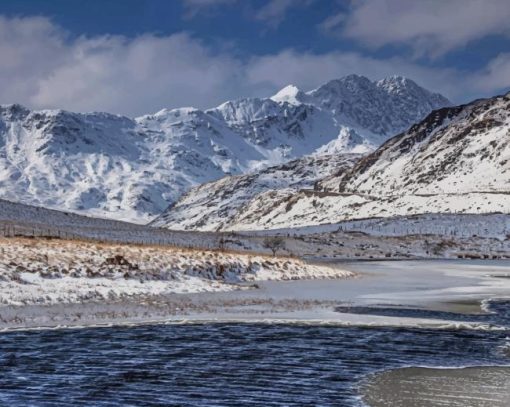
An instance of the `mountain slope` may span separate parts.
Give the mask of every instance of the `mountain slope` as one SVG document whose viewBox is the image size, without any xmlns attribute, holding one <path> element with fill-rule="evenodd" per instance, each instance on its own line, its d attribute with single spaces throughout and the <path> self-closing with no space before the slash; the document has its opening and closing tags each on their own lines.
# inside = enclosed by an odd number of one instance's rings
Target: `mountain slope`
<svg viewBox="0 0 510 407">
<path fill-rule="evenodd" d="M 173 205 L 151 223 L 152 226 L 180 229 L 215 230 L 228 229 L 230 223 L 234 222 L 237 215 L 243 212 L 243 208 L 259 196 L 269 192 L 284 191 L 288 194 L 293 193 L 305 188 L 313 188 L 314 182 L 334 173 L 349 170 L 361 156 L 356 154 L 336 154 L 334 155 L 308 156 L 277 166 L 267 168 L 260 171 L 243 175 L 226 177 L 219 180 L 203 184 L 192 189 L 185 194 Z"/>
<path fill-rule="evenodd" d="M 216 108 L 205 111 L 189 108 L 167 110 L 133 119 L 105 113 L 73 113 L 59 110 L 31 111 L 19 105 L 0 106 L 0 197 L 15 201 L 116 219 L 145 222 L 161 212 L 193 186 L 229 175 L 242 174 L 319 151 L 325 153 L 370 151 L 393 134 L 406 128 L 435 108 L 449 104 L 446 99 L 423 89 L 407 78 L 394 77 L 374 83 L 362 77 L 353 75 L 330 82 L 311 92 L 287 89 L 268 99 L 245 99 L 227 102 Z M 284 99 L 283 94 L 294 94 L 293 98 Z"/>
<path fill-rule="evenodd" d="M 255 196 L 229 219 L 223 220 L 228 229 L 241 230 L 269 229 L 333 223 L 344 220 L 426 213 L 478 213 L 497 212 L 510 213 L 510 94 L 476 101 L 467 105 L 436 110 L 405 132 L 389 140 L 374 152 L 358 160 L 352 168 L 327 176 L 315 183 L 315 190 L 268 190 Z"/>
<path fill-rule="evenodd" d="M 510 94 L 503 96 L 474 102 L 464 106 L 445 108 L 436 111 L 401 135 L 391 139 L 372 154 L 360 161 L 352 170 L 341 176 L 319 183 L 319 189 L 330 191 L 363 193 L 380 196 L 399 194 L 457 194 L 475 192 L 510 192 Z"/>
</svg>

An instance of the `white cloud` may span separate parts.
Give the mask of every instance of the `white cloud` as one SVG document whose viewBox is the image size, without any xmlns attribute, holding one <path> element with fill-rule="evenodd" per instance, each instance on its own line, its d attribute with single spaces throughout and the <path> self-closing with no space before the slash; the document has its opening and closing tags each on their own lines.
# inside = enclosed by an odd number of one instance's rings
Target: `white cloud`
<svg viewBox="0 0 510 407">
<path fill-rule="evenodd" d="M 188 106 L 206 107 L 222 102 L 225 98 L 235 96 L 236 74 L 242 70 L 238 61 L 224 54 L 213 54 L 199 42 L 184 34 L 178 34 L 166 37 L 156 37 L 148 34 L 131 40 L 121 37 L 101 37 L 93 39 L 81 39 L 71 45 L 67 52 L 70 54 L 65 63 L 55 66 L 52 75 L 39 79 L 37 92 L 30 98 L 31 104 L 41 107 L 46 106 L 63 106 L 77 110 L 104 110 L 132 114 L 146 113 L 165 107 Z"/>
<path fill-rule="evenodd" d="M 462 47 L 473 41 L 492 34 L 510 34 L 510 6 L 508 0 L 434 0 L 420 1 L 398 0 L 360 0 L 353 3 L 350 12 L 333 16 L 323 23 L 323 28 L 349 38 L 355 39 L 368 46 L 377 48 L 389 44 L 405 44 L 411 46 L 417 56 L 429 56 L 436 57 L 456 48 Z"/>
<path fill-rule="evenodd" d="M 239 0 L 183 0 L 183 5 L 185 12 L 185 18 L 191 18 L 195 16 L 199 13 L 210 12 L 220 6 L 231 5 L 237 2 Z"/>
<path fill-rule="evenodd" d="M 482 71 L 469 74 L 450 69 L 427 68 L 400 58 L 376 59 L 353 52 L 349 53 L 335 52 L 318 54 L 284 50 L 278 53 L 253 57 L 247 60 L 239 59 L 234 53 L 213 51 L 198 40 L 185 33 L 166 36 L 143 35 L 138 37 L 106 36 L 70 38 L 65 31 L 43 18 L 7 19 L 0 16 L 0 103 L 21 103 L 33 108 L 63 108 L 76 111 L 106 111 L 130 115 L 150 113 L 166 107 L 194 106 L 200 108 L 212 107 L 228 99 L 250 96 L 268 96 L 291 82 L 306 90 L 316 87 L 328 80 L 352 73 L 363 74 L 375 80 L 395 73 L 408 76 L 429 89 L 441 92 L 455 101 L 465 101 L 471 97 L 498 92 L 504 87 L 510 86 L 510 54 L 503 54 L 489 63 Z"/>
<path fill-rule="evenodd" d="M 132 115 L 150 112 L 168 106 L 194 105 L 205 107 L 219 103 L 228 98 L 237 96 L 239 90 L 237 80 L 238 73 L 243 71 L 240 62 L 224 53 L 214 53 L 198 41 L 185 34 L 179 34 L 163 37 L 144 35 L 133 39 L 117 36 L 102 36 L 90 38 L 67 39 L 67 33 L 44 18 L 7 19 L 0 16 L 0 103 L 19 102 L 35 108 L 63 108 L 80 111 L 102 110 Z"/>
<path fill-rule="evenodd" d="M 259 20 L 272 27 L 275 28 L 284 20 L 288 12 L 294 7 L 301 7 L 310 5 L 314 0 L 269 0 L 266 4 L 256 11 L 255 15 L 255 19 Z"/>
<path fill-rule="evenodd" d="M 488 63 L 487 67 L 474 75 L 474 83 L 476 88 L 485 94 L 500 90 L 508 91 L 510 88 L 510 53 L 502 53 Z"/>
<path fill-rule="evenodd" d="M 38 17 L 19 19 L 21 18 L 8 19 L 0 16 L 0 93 L 3 101 L 11 101 L 21 99 L 25 101 L 36 92 L 38 82 L 52 73 L 55 67 L 66 62 L 67 58 L 66 46 L 64 44 L 65 34 L 53 25 L 47 19 Z"/>
</svg>

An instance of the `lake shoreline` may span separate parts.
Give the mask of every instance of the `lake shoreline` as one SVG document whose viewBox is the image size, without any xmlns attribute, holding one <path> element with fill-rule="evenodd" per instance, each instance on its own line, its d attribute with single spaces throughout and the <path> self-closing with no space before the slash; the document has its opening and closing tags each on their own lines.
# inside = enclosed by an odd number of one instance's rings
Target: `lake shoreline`
<svg viewBox="0 0 510 407">
<path fill-rule="evenodd" d="M 70 327 L 135 325 L 144 324 L 231 323 L 252 323 L 305 324 L 372 327 L 424 327 L 434 329 L 503 329 L 489 322 L 470 322 L 471 315 L 483 315 L 487 313 L 482 302 L 497 298 L 510 298 L 510 280 L 496 277 L 502 273 L 508 273 L 510 262 L 484 262 L 456 261 L 434 262 L 395 262 L 335 263 L 335 267 L 350 270 L 357 278 L 280 281 L 262 281 L 246 284 L 242 289 L 214 292 L 170 294 L 121 298 L 114 301 L 96 301 L 77 303 L 40 304 L 0 306 L 0 329 L 4 330 L 65 328 Z M 414 308 L 426 311 L 458 313 L 461 317 L 451 320 L 441 314 L 405 316 L 399 315 L 379 315 L 375 313 L 355 313 L 336 309 L 350 307 L 389 308 L 406 310 Z"/>
</svg>

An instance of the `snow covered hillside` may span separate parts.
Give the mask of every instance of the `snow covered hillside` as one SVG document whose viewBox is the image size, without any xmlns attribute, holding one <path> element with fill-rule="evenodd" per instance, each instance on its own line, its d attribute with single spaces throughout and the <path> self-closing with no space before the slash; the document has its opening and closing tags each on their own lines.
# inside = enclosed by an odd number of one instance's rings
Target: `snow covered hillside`
<svg viewBox="0 0 510 407">
<path fill-rule="evenodd" d="M 6 236 L 51 237 L 55 238 L 105 241 L 117 243 L 132 244 L 168 245 L 181 247 L 208 248 L 218 248 L 220 238 L 217 234 L 197 232 L 181 232 L 118 221 L 101 219 L 70 213 L 5 201 L 0 199 L 0 236 Z"/>
<path fill-rule="evenodd" d="M 137 255 L 151 253 L 152 259 L 147 265 L 155 268 L 146 269 L 153 277 L 158 273 L 154 289 L 193 290 L 198 287 L 178 282 L 174 285 L 160 281 L 161 271 L 174 267 L 183 260 L 164 256 L 168 253 L 185 253 L 189 261 L 203 259 L 189 270 L 210 266 L 211 262 L 199 263 L 206 257 L 221 253 L 223 259 L 238 259 L 242 256 L 257 256 L 272 253 L 266 245 L 266 236 L 281 235 L 285 244 L 278 254 L 299 257 L 350 259 L 421 258 L 508 258 L 510 254 L 510 214 L 488 214 L 484 215 L 462 214 L 434 214 L 365 219 L 302 227 L 260 231 L 218 233 L 214 232 L 176 231 L 110 220 L 97 219 L 4 201 L 0 200 L 0 252 L 8 255 L 4 263 L 6 274 L 2 274 L 2 261 L 0 257 L 0 282 L 10 280 L 17 265 L 34 271 L 32 282 L 36 291 L 41 284 L 46 294 L 79 286 L 88 293 L 97 289 L 110 295 L 110 289 L 123 289 L 152 290 L 141 283 L 119 279 L 119 273 L 108 274 L 112 266 L 130 266 L 126 264 L 110 264 L 101 260 L 90 276 L 80 275 L 68 276 L 66 271 L 38 264 L 42 256 L 48 256 L 48 260 L 60 255 L 60 251 L 31 251 L 35 247 L 48 246 L 70 249 L 88 246 L 86 253 L 78 250 L 75 260 L 82 259 L 85 268 L 107 247 L 111 248 L 109 258 L 121 253 L 133 265 L 132 259 L 126 253 Z M 30 296 L 34 293 L 23 285 L 15 284 L 17 295 Z M 65 254 L 60 266 L 68 268 L 78 264 Z M 270 278 L 279 276 L 271 271 L 272 275 L 258 273 L 258 277 Z M 277 268 L 283 265 L 278 257 L 272 259 Z M 297 263 L 297 268 L 306 273 L 304 266 Z M 209 283 L 199 286 L 209 291 Z M 315 272 L 302 278 L 318 276 Z M 52 280 L 52 276 L 63 279 Z M 92 256 L 88 249 L 95 251 Z"/>
<path fill-rule="evenodd" d="M 239 236 L 261 236 L 274 235 L 303 237 L 324 234 L 348 234 L 352 232 L 358 232 L 375 237 L 443 236 L 453 239 L 475 237 L 502 241 L 510 239 L 510 214 L 490 213 L 492 214 L 424 214 L 403 216 L 371 218 L 343 221 L 339 223 L 316 225 L 293 228 L 276 229 L 261 231 L 240 232 Z"/>
<path fill-rule="evenodd" d="M 74 113 L 63 111 L 31 111 L 19 105 L 0 105 L 0 197 L 9 200 L 116 219 L 145 222 L 161 212 L 192 186 L 233 174 L 242 174 L 259 168 L 279 164 L 311 153 L 369 152 L 395 133 L 403 130 L 436 108 L 450 104 L 445 98 L 422 89 L 409 79 L 394 76 L 375 83 L 361 76 L 352 75 L 328 83 L 306 94 L 294 87 L 287 87 L 271 98 L 230 101 L 206 111 L 189 108 L 167 110 L 133 119 L 105 113 Z"/>
<path fill-rule="evenodd" d="M 219 180 L 201 185 L 192 189 L 181 197 L 177 202 L 152 222 L 150 226 L 164 227 L 177 230 L 182 229 L 217 230 L 228 229 L 230 224 L 235 222 L 236 217 L 243 212 L 243 207 L 258 196 L 265 196 L 265 192 L 291 194 L 305 188 L 311 189 L 316 181 L 330 175 L 349 170 L 361 156 L 357 154 L 334 154 L 330 155 L 307 156 L 276 166 L 267 168 L 260 171 L 244 175 L 225 177 Z"/>
<path fill-rule="evenodd" d="M 389 140 L 374 153 L 364 158 L 350 171 L 320 183 L 319 189 L 328 191 L 347 192 L 384 196 L 409 194 L 413 195 L 464 194 L 485 192 L 490 193 L 510 193 L 510 93 L 504 96 L 478 101 L 463 106 L 439 109 L 401 135 Z"/>
<path fill-rule="evenodd" d="M 339 171 L 317 182 L 314 190 L 267 190 L 255 196 L 228 219 L 223 219 L 225 229 L 240 230 L 253 230 L 298 227 L 338 222 L 344 220 L 377 217 L 403 216 L 424 213 L 510 213 L 510 94 L 478 101 L 463 106 L 443 108 L 435 111 L 422 121 L 414 125 L 407 131 L 389 140 L 374 152 L 358 160 L 351 169 Z"/>
</svg>

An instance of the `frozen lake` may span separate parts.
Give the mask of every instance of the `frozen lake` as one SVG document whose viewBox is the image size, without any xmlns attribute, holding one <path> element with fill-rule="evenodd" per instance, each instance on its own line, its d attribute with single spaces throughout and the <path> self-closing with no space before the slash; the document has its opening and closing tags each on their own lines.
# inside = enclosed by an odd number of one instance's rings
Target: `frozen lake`
<svg viewBox="0 0 510 407">
<path fill-rule="evenodd" d="M 191 296 L 192 300 L 206 304 L 211 312 L 192 313 L 185 319 L 192 320 L 249 321 L 257 320 L 272 321 L 291 321 L 356 325 L 383 325 L 444 326 L 449 312 L 464 314 L 481 314 L 486 301 L 496 298 L 503 299 L 510 298 L 510 261 L 456 261 L 399 261 L 335 263 L 337 266 L 357 273 L 357 278 L 338 280 L 306 280 L 275 282 L 262 282 L 256 290 L 203 294 Z M 424 318 L 417 312 L 395 313 L 359 312 L 363 307 L 406 308 L 439 311 L 446 311 L 435 318 Z M 462 320 L 462 316 L 456 316 L 452 322 L 457 326 Z M 465 321 L 471 325 L 473 320 Z"/>
<path fill-rule="evenodd" d="M 257 282 L 257 289 L 247 284 L 246 289 L 223 292 L 188 294 L 155 295 L 151 297 L 129 297 L 119 300 L 111 301 L 47 305 L 5 306 L 0 308 L 0 325 L 7 329 L 17 327 L 87 326 L 98 325 L 179 322 L 266 322 L 328 324 L 343 326 L 367 326 L 464 327 L 495 328 L 489 319 L 474 320 L 467 318 L 464 322 L 462 314 L 481 314 L 488 299 L 510 299 L 510 261 L 399 261 L 334 263 L 332 266 L 356 272 L 357 278 L 330 280 L 306 280 Z M 432 317 L 416 310 L 444 311 Z M 386 308 L 385 313 L 377 310 L 382 307 Z M 448 313 L 461 314 L 454 317 Z"/>
</svg>

